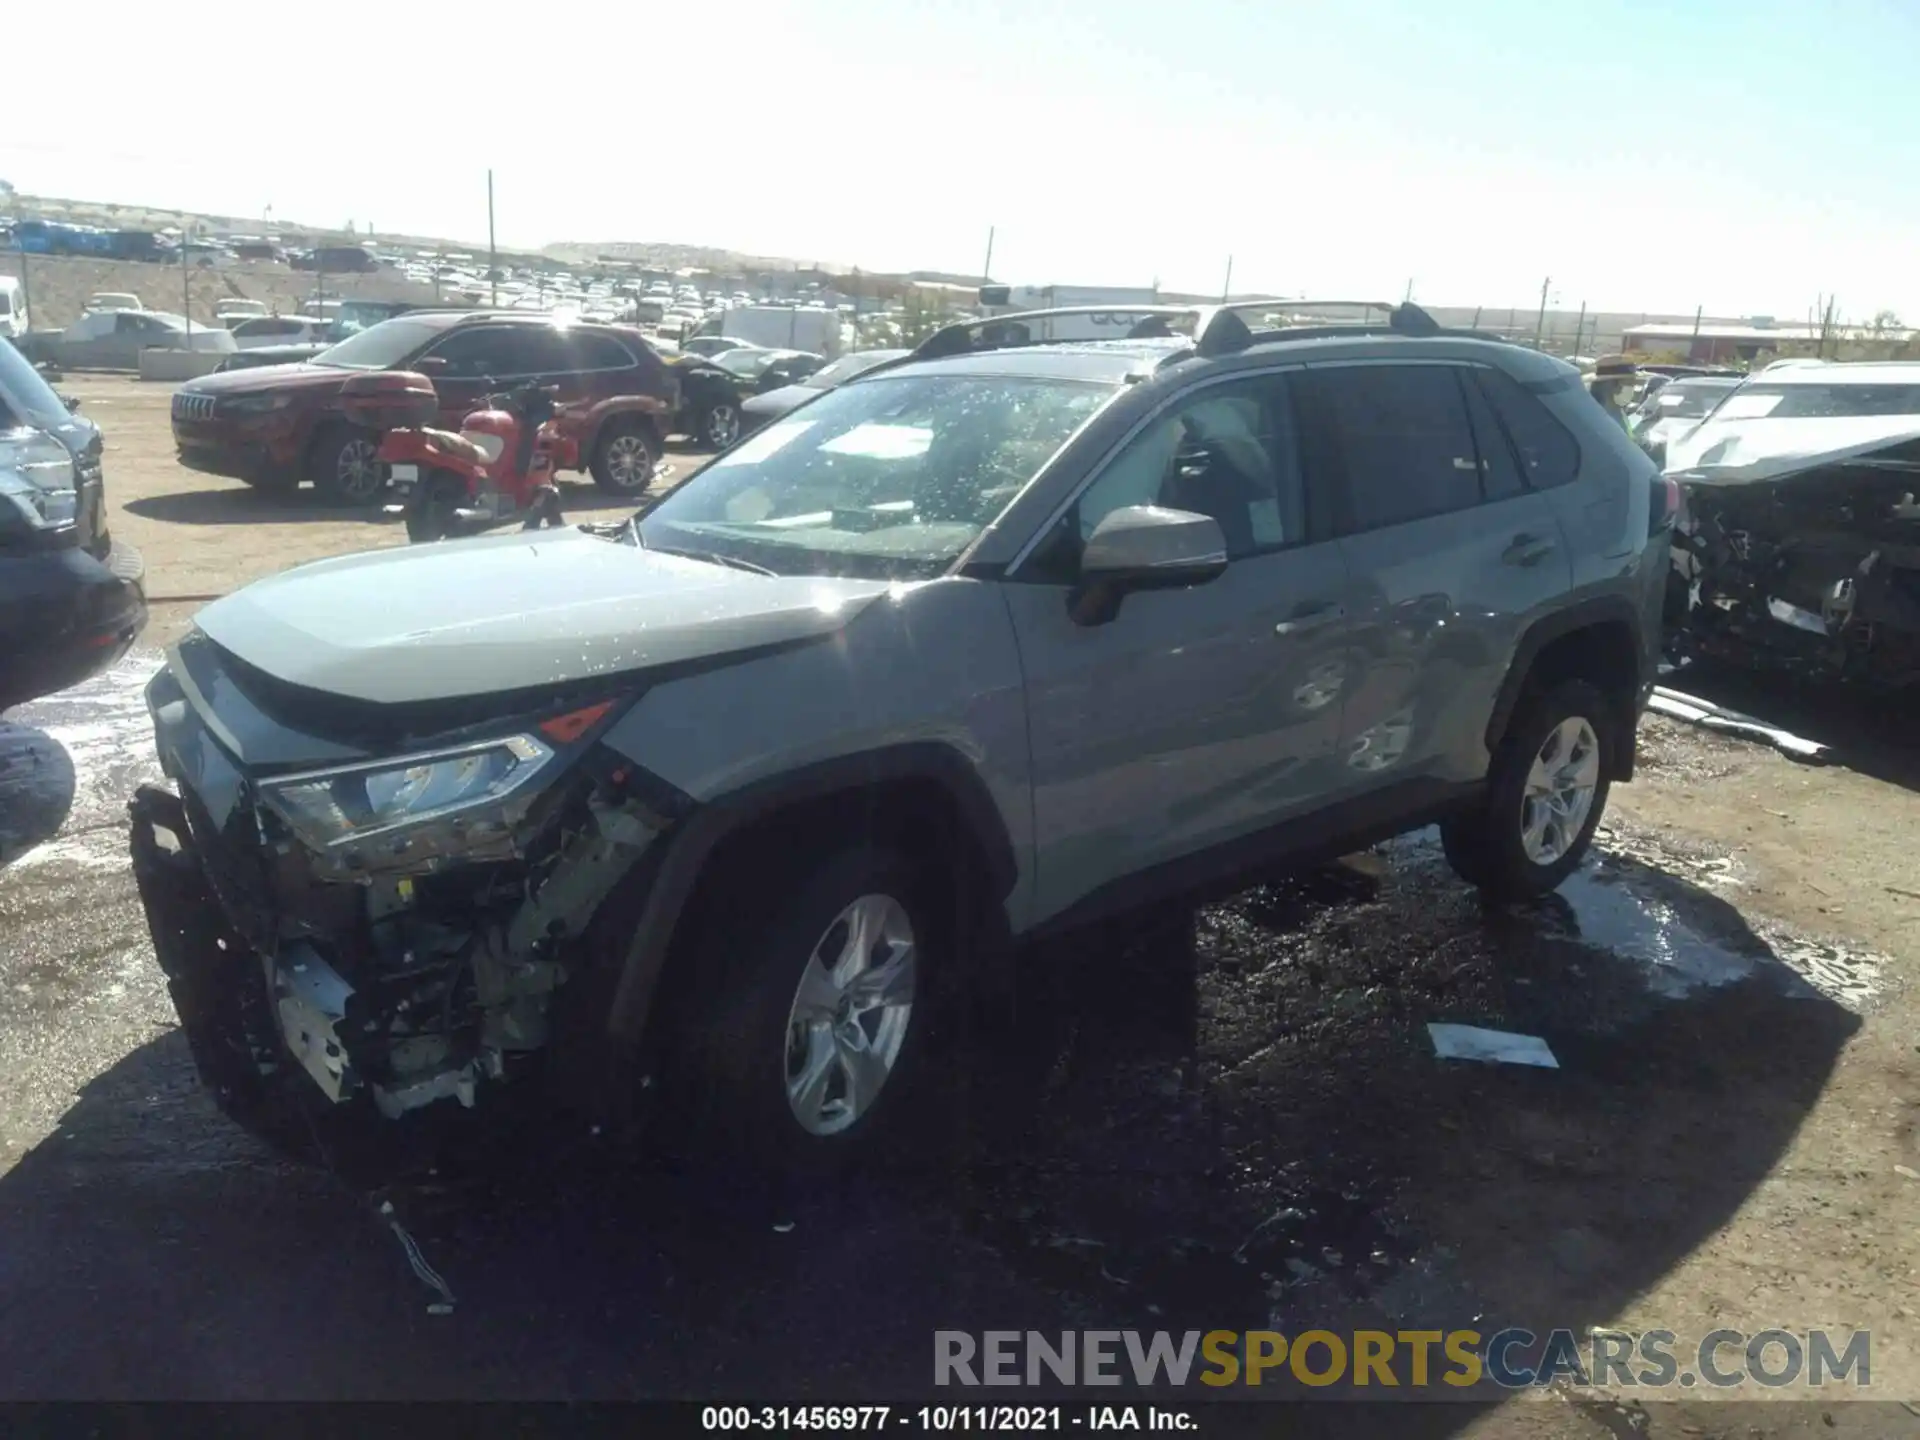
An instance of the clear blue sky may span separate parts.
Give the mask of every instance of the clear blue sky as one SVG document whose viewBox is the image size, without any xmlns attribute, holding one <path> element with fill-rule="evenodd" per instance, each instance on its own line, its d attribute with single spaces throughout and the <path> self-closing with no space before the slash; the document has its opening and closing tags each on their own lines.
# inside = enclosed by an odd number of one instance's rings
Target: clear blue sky
<svg viewBox="0 0 1920 1440">
<path fill-rule="evenodd" d="M 330 4 L 317 24 L 301 9 L 199 0 L 185 6 L 114 6 L 111 21 L 45 3 L 15 7 L 0 175 L 25 192 L 190 208 L 485 240 L 484 168 L 495 167 L 502 244 L 615 239 L 682 241 L 876 268 L 977 269 L 996 225 L 995 276 L 1016 283 L 1129 283 L 1216 288 L 1232 253 L 1235 288 L 1397 298 L 1408 283 L 1429 303 L 1537 305 L 1543 278 L 1566 308 L 1801 315 L 1826 291 L 1856 318 L 1886 306 L 1920 319 L 1920 133 L 1913 111 L 1920 0 L 1679 0 L 1577 4 L 1570 0 L 1158 0 L 745 0 L 697 4 Z"/>
</svg>

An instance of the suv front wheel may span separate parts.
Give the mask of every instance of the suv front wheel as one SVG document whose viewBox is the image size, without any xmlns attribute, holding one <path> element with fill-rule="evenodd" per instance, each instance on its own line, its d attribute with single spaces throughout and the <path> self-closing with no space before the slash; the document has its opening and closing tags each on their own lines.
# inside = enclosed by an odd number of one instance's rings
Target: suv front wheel
<svg viewBox="0 0 1920 1440">
<path fill-rule="evenodd" d="M 1605 808 L 1610 785 L 1607 760 L 1613 752 L 1616 710 L 1593 685 L 1573 680 L 1532 696 L 1515 716 L 1492 761 L 1483 805 L 1441 824 L 1444 851 L 1456 872 L 1497 902 L 1533 899 L 1556 889 L 1583 859 Z"/>
<path fill-rule="evenodd" d="M 804 876 L 763 921 L 722 920 L 684 960 L 701 971 L 683 1053 L 670 1084 L 681 1086 L 683 1107 L 673 1107 L 692 1123 L 683 1139 L 707 1163 L 771 1180 L 833 1168 L 871 1145 L 874 1137 L 913 1097 L 905 1095 L 927 1047 L 935 927 L 923 877 L 903 856 L 860 845 L 831 856 Z"/>
<path fill-rule="evenodd" d="M 379 435 L 349 424 L 338 423 L 329 426 L 316 437 L 309 453 L 309 474 L 316 491 L 327 504 L 345 506 L 368 506 L 380 497 L 387 484 L 386 466 L 376 458 L 379 444 Z"/>
</svg>

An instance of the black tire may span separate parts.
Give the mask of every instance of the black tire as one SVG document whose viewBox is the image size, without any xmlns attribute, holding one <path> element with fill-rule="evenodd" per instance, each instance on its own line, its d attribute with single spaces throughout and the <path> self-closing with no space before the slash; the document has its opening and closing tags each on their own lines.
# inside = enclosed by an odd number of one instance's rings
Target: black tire
<svg viewBox="0 0 1920 1440">
<path fill-rule="evenodd" d="M 740 438 L 743 421 L 741 408 L 732 398 L 722 397 L 702 405 L 693 427 L 693 438 L 703 447 L 718 451 L 726 450 Z"/>
<path fill-rule="evenodd" d="M 380 438 L 372 432 L 343 423 L 326 426 L 315 438 L 308 452 L 308 474 L 316 491 L 326 503 L 342 506 L 370 506 L 378 501 L 387 484 L 384 465 L 373 458 Z"/>
<path fill-rule="evenodd" d="M 1582 861 L 1603 814 L 1610 789 L 1610 758 L 1616 753 L 1618 709 L 1591 683 L 1570 681 L 1524 697 L 1492 759 L 1484 802 L 1473 810 L 1446 820 L 1441 827 L 1446 856 L 1458 875 L 1481 890 L 1488 899 L 1502 903 L 1534 899 L 1557 888 Z M 1560 826 L 1562 847 L 1554 849 L 1551 861 L 1543 863 L 1530 854 L 1524 838 L 1528 779 L 1550 736 L 1562 734 L 1561 745 L 1569 743 L 1561 727 L 1582 720 L 1592 739 L 1598 770 L 1589 806 L 1569 842 Z M 1562 753 L 1575 760 L 1585 753 L 1584 745 L 1576 741 Z"/>
<path fill-rule="evenodd" d="M 596 441 L 589 467 L 593 480 L 599 488 L 615 494 L 636 496 L 644 493 L 652 482 L 661 454 L 659 440 L 648 423 L 635 419 L 616 419 L 607 423 Z"/>
<path fill-rule="evenodd" d="M 709 918 L 674 962 L 695 967 L 696 977 L 678 1011 L 666 1078 L 659 1149 L 699 1172 L 773 1186 L 834 1172 L 870 1152 L 913 1106 L 939 1014 L 933 987 L 946 965 L 950 940 L 930 875 L 892 850 L 856 844 L 830 854 L 780 887 L 784 896 L 767 910 L 728 904 L 712 905 Z M 870 1107 L 833 1134 L 803 1128 L 788 1085 L 805 1058 L 789 1047 L 809 1032 L 789 1030 L 802 978 L 817 952 L 837 948 L 846 928 L 840 918 L 855 902 L 871 896 L 889 897 L 911 925 L 914 948 L 912 1003 L 899 1049 Z M 824 1110 L 845 1102 L 850 1072 L 841 1068 L 823 1089 Z"/>
</svg>

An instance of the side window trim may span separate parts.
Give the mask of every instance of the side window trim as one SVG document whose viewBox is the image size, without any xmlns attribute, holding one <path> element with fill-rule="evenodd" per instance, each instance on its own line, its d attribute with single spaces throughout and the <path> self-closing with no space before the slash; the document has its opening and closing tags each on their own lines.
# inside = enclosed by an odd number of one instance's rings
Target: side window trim
<svg viewBox="0 0 1920 1440">
<path fill-rule="evenodd" d="M 1226 385 L 1300 374 L 1308 367 L 1298 360 L 1286 364 L 1239 370 L 1205 377 L 1167 396 L 1143 416 L 1093 462 L 1072 490 L 1030 535 L 1006 567 L 1003 579 L 1016 583 L 1024 580 L 1023 571 L 1036 552 L 1041 550 L 1063 520 L 1139 437 L 1173 410 L 1193 402 L 1209 390 Z M 1302 481 L 1307 519 L 1306 536 L 1292 544 L 1258 552 L 1262 556 L 1332 539 L 1331 533 L 1317 533 L 1313 488 L 1302 456 Z M 1288 401 L 1298 436 L 1301 415 L 1289 384 Z"/>
</svg>

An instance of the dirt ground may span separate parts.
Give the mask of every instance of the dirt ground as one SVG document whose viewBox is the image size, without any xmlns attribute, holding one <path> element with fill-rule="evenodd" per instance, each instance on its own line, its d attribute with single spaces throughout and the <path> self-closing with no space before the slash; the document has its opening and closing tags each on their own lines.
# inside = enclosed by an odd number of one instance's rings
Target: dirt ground
<svg viewBox="0 0 1920 1440">
<path fill-rule="evenodd" d="M 479 1208 L 423 1200 L 409 1224 L 463 1291 L 458 1322 L 407 1321 L 404 1288 L 311 1182 L 250 1155 L 198 1094 L 152 968 L 125 872 L 123 793 L 146 765 L 136 672 L 76 709 L 26 712 L 0 754 L 74 756 L 77 795 L 17 865 L 0 833 L 0 924 L 26 959 L 1 971 L 20 1021 L 0 1015 L 0 1067 L 16 1084 L 0 1115 L 0 1267 L 34 1316 L 95 1304 L 132 1314 L 144 1338 L 120 1348 L 53 1346 L 49 1325 L 0 1322 L 0 1394 L 696 1395 L 924 1386 L 926 1334 L 937 1325 L 1420 1327 L 1668 1329 L 1695 1340 L 1718 1327 L 1871 1330 L 1869 1391 L 1741 1390 L 1736 1404 L 1684 1392 L 1549 1391 L 1487 1411 L 1427 1405 L 1373 1433 L 1568 1436 L 1920 1436 L 1920 1375 L 1920 989 L 1920 756 L 1911 713 L 1692 668 L 1683 684 L 1834 746 L 1823 766 L 1649 716 L 1638 780 L 1616 790 L 1594 858 L 1558 895 L 1520 912 L 1485 912 L 1419 835 L 1329 872 L 1286 880 L 1065 960 L 1043 1038 L 955 1082 L 966 1159 L 855 1191 L 793 1197 L 782 1226 L 723 1237 L 670 1202 L 518 1189 Z M 171 459 L 165 387 L 81 376 L 66 383 L 105 431 L 114 528 L 146 555 L 155 644 L 177 637 L 203 599 L 302 560 L 401 540 L 393 527 L 179 470 Z M 1545 1037 L 1559 1069 L 1436 1062 L 1425 1025 L 1448 1019 Z M 238 1263 L 260 1284 L 177 1331 L 162 1315 Z M 223 1337 L 240 1327 L 274 1328 L 286 1355 L 236 1373 Z M 870 1321 L 852 1347 L 818 1318 L 844 1305 Z M 330 1234 L 324 1270 L 298 1257 Z M 1317 1433 L 1359 1433 L 1336 1413 Z"/>
</svg>

